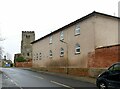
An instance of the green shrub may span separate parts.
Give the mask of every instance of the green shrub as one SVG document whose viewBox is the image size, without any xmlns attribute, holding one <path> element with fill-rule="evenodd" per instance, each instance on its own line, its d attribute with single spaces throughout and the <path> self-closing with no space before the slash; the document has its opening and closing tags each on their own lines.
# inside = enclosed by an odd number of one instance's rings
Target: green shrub
<svg viewBox="0 0 120 89">
<path fill-rule="evenodd" d="M 26 60 L 22 57 L 18 57 L 17 59 L 16 57 L 16 62 L 25 62 Z"/>
</svg>

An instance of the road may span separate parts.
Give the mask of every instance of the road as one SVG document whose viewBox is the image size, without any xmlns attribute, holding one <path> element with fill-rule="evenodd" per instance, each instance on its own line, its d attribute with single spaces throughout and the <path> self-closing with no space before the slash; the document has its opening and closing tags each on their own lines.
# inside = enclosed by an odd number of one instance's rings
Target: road
<svg viewBox="0 0 120 89">
<path fill-rule="evenodd" d="M 60 76 L 54 75 L 43 73 L 37 72 L 26 70 L 21 69 L 17 68 L 2 68 L 1 70 L 3 71 L 2 78 L 2 86 L 3 88 L 1 89 L 55 89 L 53 88 L 58 89 L 91 89 L 89 88 L 93 89 L 97 89 L 94 84 L 86 82 L 85 82 L 78 80 L 67 78 Z"/>
</svg>

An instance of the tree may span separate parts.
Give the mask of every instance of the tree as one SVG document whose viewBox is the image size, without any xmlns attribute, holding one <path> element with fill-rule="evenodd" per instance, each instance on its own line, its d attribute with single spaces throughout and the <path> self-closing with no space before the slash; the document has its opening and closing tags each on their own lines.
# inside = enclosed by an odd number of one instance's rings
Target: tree
<svg viewBox="0 0 120 89">
<path fill-rule="evenodd" d="M 14 60 L 17 62 L 25 62 L 26 61 L 23 57 L 19 57 Z"/>
<path fill-rule="evenodd" d="M 0 59 L 2 59 L 3 53 L 3 48 L 0 44 Z M 5 39 L 2 38 L 0 33 L 0 42 L 4 41 Z"/>
<path fill-rule="evenodd" d="M 3 53 L 2 47 L 0 47 L 0 59 L 2 59 Z"/>
</svg>

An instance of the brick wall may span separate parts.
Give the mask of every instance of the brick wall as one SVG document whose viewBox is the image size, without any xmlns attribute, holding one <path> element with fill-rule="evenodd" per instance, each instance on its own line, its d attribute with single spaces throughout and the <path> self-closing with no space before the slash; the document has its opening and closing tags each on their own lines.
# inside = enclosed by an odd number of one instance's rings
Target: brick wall
<svg viewBox="0 0 120 89">
<path fill-rule="evenodd" d="M 41 67 L 39 68 L 33 68 L 34 70 L 43 71 L 51 72 L 56 73 L 65 74 L 77 76 L 89 76 L 89 69 L 87 68 L 66 68 L 64 67 L 65 68 L 52 67 L 54 68 L 50 67 L 52 68 L 48 67 L 50 68 Z M 68 72 L 67 73 L 67 71 L 68 71 Z"/>
<path fill-rule="evenodd" d="M 32 67 L 32 61 L 30 62 L 17 62 L 15 63 L 15 67 L 22 67 L 27 68 L 28 67 Z"/>
<path fill-rule="evenodd" d="M 119 61 L 119 57 L 120 53 L 119 51 L 120 45 L 113 45 L 115 46 L 104 47 L 96 49 L 95 52 L 92 52 L 88 54 L 89 59 L 88 63 L 88 67 L 91 68 L 91 67 L 94 68 L 106 68 L 113 64 L 114 63 L 115 63 Z"/>
</svg>

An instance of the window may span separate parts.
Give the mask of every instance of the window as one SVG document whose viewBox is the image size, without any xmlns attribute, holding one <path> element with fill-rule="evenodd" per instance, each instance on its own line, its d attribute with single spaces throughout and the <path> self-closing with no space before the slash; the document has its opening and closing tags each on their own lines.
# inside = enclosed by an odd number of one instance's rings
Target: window
<svg viewBox="0 0 120 89">
<path fill-rule="evenodd" d="M 36 55 L 36 60 L 38 60 L 38 52 Z"/>
<path fill-rule="evenodd" d="M 110 71 L 120 71 L 120 64 L 116 64 L 114 65 L 107 69 Z"/>
<path fill-rule="evenodd" d="M 63 40 L 64 38 L 64 34 L 62 30 L 60 33 L 60 40 Z"/>
<path fill-rule="evenodd" d="M 78 54 L 80 53 L 80 46 L 81 45 L 77 44 L 75 46 L 75 53 Z"/>
<path fill-rule="evenodd" d="M 108 69 L 108 70 L 112 71 L 113 70 L 113 66 Z"/>
<path fill-rule="evenodd" d="M 27 56 L 30 56 L 29 52 L 28 54 L 27 52 Z"/>
<path fill-rule="evenodd" d="M 39 59 L 40 61 L 42 56 L 40 52 L 39 54 Z"/>
<path fill-rule="evenodd" d="M 75 35 L 79 35 L 80 33 L 80 26 L 76 26 L 75 31 Z"/>
<path fill-rule="evenodd" d="M 60 56 L 64 56 L 64 49 L 62 47 L 60 50 Z"/>
<path fill-rule="evenodd" d="M 49 38 L 49 42 L 51 45 L 52 41 L 52 36 L 50 36 Z"/>
<path fill-rule="evenodd" d="M 113 70 L 120 71 L 120 64 L 118 64 L 114 65 L 114 66 Z"/>
<path fill-rule="evenodd" d="M 50 50 L 49 52 L 49 56 L 52 57 L 53 55 L 52 56 L 52 51 Z"/>
<path fill-rule="evenodd" d="M 26 38 L 30 38 L 30 35 L 26 35 Z"/>
</svg>

